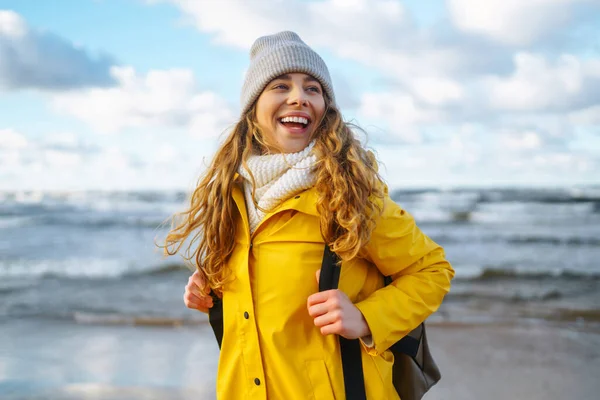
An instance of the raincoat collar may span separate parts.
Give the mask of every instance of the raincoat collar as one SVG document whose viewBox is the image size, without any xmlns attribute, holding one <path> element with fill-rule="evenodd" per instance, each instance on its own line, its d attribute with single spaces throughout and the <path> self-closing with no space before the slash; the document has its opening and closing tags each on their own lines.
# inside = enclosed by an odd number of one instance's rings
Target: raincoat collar
<svg viewBox="0 0 600 400">
<path fill-rule="evenodd" d="M 316 206 L 317 202 L 318 196 L 315 186 L 306 190 L 286 200 L 265 215 L 263 219 L 255 231 L 272 216 L 280 212 L 288 210 L 295 210 L 310 215 L 319 217 L 319 214 Z M 242 178 L 237 173 L 233 176 L 235 181 L 232 192 L 232 197 L 239 211 L 245 227 L 249 233 L 249 224 L 244 195 Z"/>
</svg>

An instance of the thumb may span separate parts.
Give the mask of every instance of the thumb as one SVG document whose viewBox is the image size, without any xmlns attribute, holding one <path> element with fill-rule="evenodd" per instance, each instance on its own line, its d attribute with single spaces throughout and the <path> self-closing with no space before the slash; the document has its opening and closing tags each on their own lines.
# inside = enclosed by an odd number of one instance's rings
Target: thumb
<svg viewBox="0 0 600 400">
<path fill-rule="evenodd" d="M 321 269 L 318 269 L 316 272 L 316 276 L 317 284 L 319 284 L 320 280 L 320 273 Z"/>
</svg>

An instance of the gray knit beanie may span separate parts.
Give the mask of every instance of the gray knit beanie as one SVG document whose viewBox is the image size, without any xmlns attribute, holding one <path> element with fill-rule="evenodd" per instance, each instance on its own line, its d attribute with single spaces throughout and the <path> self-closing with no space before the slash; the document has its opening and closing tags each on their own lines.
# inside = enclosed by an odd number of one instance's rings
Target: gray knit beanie
<svg viewBox="0 0 600 400">
<path fill-rule="evenodd" d="M 326 65 L 319 55 L 303 42 L 295 32 L 286 31 L 275 34 L 258 38 L 251 47 L 250 54 L 250 63 L 241 92 L 241 102 L 242 116 L 252 106 L 268 83 L 275 78 L 283 74 L 296 72 L 309 74 L 318 80 L 334 106 L 335 100 L 332 82 Z"/>
</svg>

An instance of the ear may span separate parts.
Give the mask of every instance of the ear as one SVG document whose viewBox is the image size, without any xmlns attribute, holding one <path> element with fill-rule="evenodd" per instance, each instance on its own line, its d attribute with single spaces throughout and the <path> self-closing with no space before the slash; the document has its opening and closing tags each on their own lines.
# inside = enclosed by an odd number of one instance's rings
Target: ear
<svg viewBox="0 0 600 400">
<path fill-rule="evenodd" d="M 318 269 L 316 272 L 316 276 L 317 284 L 319 284 L 320 278 L 320 271 L 322 270 Z"/>
</svg>

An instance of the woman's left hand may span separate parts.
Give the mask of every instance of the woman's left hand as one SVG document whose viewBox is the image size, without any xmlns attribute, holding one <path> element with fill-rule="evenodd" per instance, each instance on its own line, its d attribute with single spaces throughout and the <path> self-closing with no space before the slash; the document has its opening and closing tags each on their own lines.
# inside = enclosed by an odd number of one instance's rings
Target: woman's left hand
<svg viewBox="0 0 600 400">
<path fill-rule="evenodd" d="M 309 315 L 314 318 L 314 323 L 320 330 L 323 335 L 337 334 L 347 339 L 355 339 L 367 336 L 371 334 L 369 327 L 364 317 L 360 311 L 342 291 L 336 289 L 316 293 L 308 297 L 307 304 Z M 317 273 L 317 281 L 318 283 L 320 270 Z"/>
</svg>

